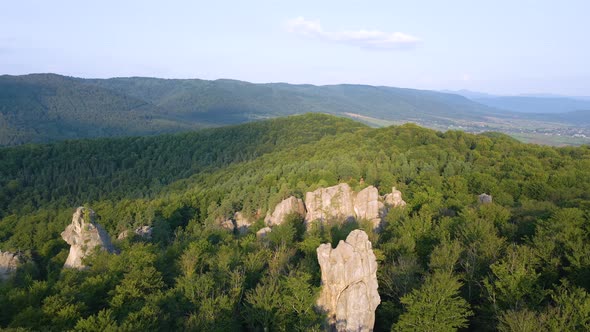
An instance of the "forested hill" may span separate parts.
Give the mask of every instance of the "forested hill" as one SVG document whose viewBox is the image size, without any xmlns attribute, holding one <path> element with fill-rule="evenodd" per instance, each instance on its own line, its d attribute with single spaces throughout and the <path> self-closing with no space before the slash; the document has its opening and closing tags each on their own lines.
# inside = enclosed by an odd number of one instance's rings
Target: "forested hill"
<svg viewBox="0 0 590 332">
<path fill-rule="evenodd" d="M 509 331 L 525 324 L 535 330 L 589 330 L 590 324 L 590 147 L 556 148 L 522 144 L 503 134 L 468 134 L 458 131 L 439 132 L 412 125 L 372 128 L 347 119 L 326 115 L 308 114 L 195 132 L 148 137 L 84 140 L 0 148 L 0 250 L 22 253 L 27 261 L 10 281 L 0 283 L 0 328 L 40 330 L 267 330 L 320 331 L 325 317 L 313 309 L 321 279 L 315 251 L 320 243 L 339 243 L 354 227 L 367 229 L 378 261 L 379 291 L 382 303 L 377 308 L 375 331 L 444 330 Z M 345 224 L 329 223 L 304 231 L 302 220 L 294 217 L 274 229 L 265 240 L 256 239 L 255 232 L 264 227 L 264 214 L 290 194 L 302 199 L 307 191 L 347 182 L 355 191 L 374 184 L 382 195 L 395 186 L 403 193 L 407 206 L 388 214 L 384 229 L 377 234 L 362 220 Z M 120 254 L 99 253 L 87 260 L 88 270 L 62 270 L 69 248 L 60 235 L 80 203 L 94 209 Z M 219 223 L 239 211 L 254 222 L 244 235 L 221 229 Z M 133 237 L 116 241 L 118 233 L 143 225 L 153 226 L 152 239 Z M 492 204 L 477 204 L 478 194 L 492 194 Z"/>
<path fill-rule="evenodd" d="M 234 124 L 280 116 L 313 112 L 335 114 L 349 117 L 378 126 L 394 123 L 413 122 L 432 127 L 443 128 L 454 125 L 468 129 L 474 126 L 480 129 L 482 123 L 491 123 L 489 117 L 497 113 L 492 109 L 469 100 L 461 96 L 431 91 L 359 85 L 341 85 L 325 86 L 277 84 L 256 84 L 232 80 L 165 79 L 147 78 L 82 79 L 51 74 L 33 74 L 22 76 L 0 76 L 0 145 L 14 145 L 33 142 L 37 143 L 76 138 L 146 135 L 190 130 L 197 128 Z"/>
<path fill-rule="evenodd" d="M 191 123 L 184 123 L 170 119 L 166 112 L 140 99 L 94 85 L 81 83 L 80 80 L 52 74 L 12 76 L 0 76 L 0 145 L 14 145 L 32 142 L 46 142 L 58 140 L 93 137 L 144 135 L 192 129 L 199 127 Z"/>
</svg>

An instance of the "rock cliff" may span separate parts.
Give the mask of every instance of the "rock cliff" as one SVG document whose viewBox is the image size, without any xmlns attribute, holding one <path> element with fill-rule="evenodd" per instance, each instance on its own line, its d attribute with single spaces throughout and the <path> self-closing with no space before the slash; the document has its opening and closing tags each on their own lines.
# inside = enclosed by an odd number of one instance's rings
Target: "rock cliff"
<svg viewBox="0 0 590 332">
<path fill-rule="evenodd" d="M 372 250 L 372 246 L 366 233 L 361 230 L 355 230 L 350 233 L 345 241 L 341 241 L 334 250 L 330 244 L 322 244 L 317 249 L 318 260 L 321 270 L 322 289 L 317 304 L 327 315 L 332 330 L 339 331 L 373 331 L 376 307 L 380 304 L 380 297 L 378 293 L 377 270 L 376 258 Z"/>
<path fill-rule="evenodd" d="M 61 233 L 62 238 L 71 246 L 69 254 L 63 267 L 81 269 L 85 268 L 82 262 L 83 258 L 89 255 L 96 249 L 105 250 L 112 253 L 114 250 L 109 236 L 103 228 L 95 222 L 95 212 L 90 209 L 82 207 L 78 207 L 73 215 L 72 223 L 66 227 L 65 231 Z"/>
<path fill-rule="evenodd" d="M 357 219 L 363 219 L 371 221 L 373 224 L 374 228 L 378 228 L 380 226 L 381 220 L 385 206 L 381 200 L 377 188 L 370 186 L 359 192 L 356 196 L 354 201 L 354 205 L 355 215 Z"/>
<path fill-rule="evenodd" d="M 307 223 L 318 220 L 322 222 L 334 220 L 333 219 L 349 221 L 355 219 L 354 206 L 354 193 L 348 184 L 342 183 L 332 187 L 324 188 L 320 188 L 312 192 L 307 192 L 305 198 L 305 205 L 307 212 L 305 219 Z"/>
<path fill-rule="evenodd" d="M 0 251 L 0 280 L 5 280 L 11 277 L 16 271 L 18 267 L 22 262 L 21 257 L 17 254 L 9 252 L 4 252 Z"/>
<path fill-rule="evenodd" d="M 379 228 L 383 219 L 387 214 L 390 208 L 401 207 L 406 205 L 401 196 L 401 192 L 394 187 L 391 192 L 383 196 L 379 195 L 377 188 L 370 186 L 356 193 L 346 184 L 344 183 L 336 186 L 325 188 L 321 188 L 311 192 L 306 193 L 305 200 L 305 207 L 307 211 L 305 219 L 307 223 L 318 221 L 322 222 L 335 220 L 340 222 L 354 220 L 368 220 L 372 222 L 375 229 Z"/>
<path fill-rule="evenodd" d="M 280 225 L 285 221 L 287 216 L 291 214 L 296 213 L 304 217 L 306 213 L 305 206 L 302 200 L 297 198 L 293 196 L 291 196 L 279 203 L 275 208 L 272 214 L 267 214 L 265 220 L 265 224 L 269 226 Z"/>
</svg>

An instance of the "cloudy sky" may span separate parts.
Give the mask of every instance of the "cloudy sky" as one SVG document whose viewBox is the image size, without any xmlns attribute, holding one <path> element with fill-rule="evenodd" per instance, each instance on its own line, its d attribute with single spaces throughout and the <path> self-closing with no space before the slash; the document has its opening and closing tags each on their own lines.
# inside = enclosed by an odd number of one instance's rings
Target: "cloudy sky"
<svg viewBox="0 0 590 332">
<path fill-rule="evenodd" d="M 0 74 L 21 74 L 47 72 L 82 77 L 146 76 L 172 78 L 229 78 L 258 82 L 280 82 L 322 84 L 351 83 L 430 89 L 467 89 L 497 94 L 550 93 L 569 95 L 590 95 L 590 0 L 535 0 L 394 1 L 299 0 L 295 1 L 220 0 L 200 1 L 133 1 L 129 0 L 73 1 L 60 0 L 46 1 L 0 1 Z"/>
</svg>

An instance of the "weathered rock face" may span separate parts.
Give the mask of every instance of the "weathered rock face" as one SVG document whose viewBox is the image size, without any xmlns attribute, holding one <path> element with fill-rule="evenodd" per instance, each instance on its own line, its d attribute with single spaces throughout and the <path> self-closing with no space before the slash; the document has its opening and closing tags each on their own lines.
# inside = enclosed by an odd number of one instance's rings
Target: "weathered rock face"
<svg viewBox="0 0 590 332">
<path fill-rule="evenodd" d="M 343 183 L 336 186 L 325 188 L 320 188 L 312 192 L 307 192 L 305 198 L 305 205 L 307 212 L 305 219 L 307 223 L 317 220 L 324 222 L 332 219 L 345 220 L 351 220 L 355 218 L 354 207 L 354 193 L 348 184 Z"/>
<path fill-rule="evenodd" d="M 247 232 L 249 226 L 250 227 L 252 223 L 246 216 L 244 216 L 242 212 L 237 212 L 234 214 L 234 218 L 235 228 L 239 233 L 243 234 Z"/>
<path fill-rule="evenodd" d="M 135 234 L 145 239 L 150 240 L 152 235 L 152 229 L 154 229 L 150 226 L 145 225 L 137 228 L 134 231 Z M 128 237 L 129 235 L 129 230 L 124 230 L 126 231 L 121 232 L 117 237 L 118 240 L 122 240 Z"/>
<path fill-rule="evenodd" d="M 373 224 L 374 228 L 378 228 L 381 222 L 381 218 L 383 213 L 384 208 L 384 204 L 380 201 L 381 197 L 379 195 L 377 188 L 370 186 L 357 193 L 354 202 L 354 206 L 355 214 L 357 219 L 365 219 L 371 221 Z"/>
<path fill-rule="evenodd" d="M 263 239 L 267 237 L 268 235 L 272 230 L 270 227 L 264 227 L 256 232 L 256 237 L 260 239 Z"/>
<path fill-rule="evenodd" d="M 378 293 L 377 270 L 376 258 L 372 250 L 372 246 L 366 233 L 361 230 L 355 230 L 350 233 L 345 241 L 341 241 L 334 250 L 330 244 L 322 244 L 317 249 L 318 261 L 321 269 L 322 289 L 317 305 L 327 314 L 332 330 L 341 331 L 372 331 L 374 325 L 376 308 L 380 303 L 380 297 Z"/>
<path fill-rule="evenodd" d="M 393 188 L 391 193 L 387 194 L 383 197 L 379 195 L 377 188 L 370 186 L 355 194 L 347 184 L 339 184 L 339 185 L 327 188 L 321 188 L 313 192 L 307 192 L 305 200 L 305 206 L 307 210 L 306 218 L 305 219 L 307 224 L 316 220 L 323 221 L 335 220 L 342 221 L 348 221 L 354 219 L 358 220 L 363 219 L 371 221 L 375 229 L 379 228 L 383 219 L 387 214 L 390 208 L 401 207 L 406 205 L 401 196 L 401 192 Z"/>
<path fill-rule="evenodd" d="M 5 280 L 10 278 L 16 271 L 18 267 L 22 262 L 21 257 L 17 254 L 9 252 L 4 252 L 0 251 L 0 280 Z"/>
<path fill-rule="evenodd" d="M 484 193 L 482 193 L 482 194 L 478 196 L 478 202 L 481 204 L 491 204 L 492 202 L 492 196 Z"/>
<path fill-rule="evenodd" d="M 297 198 L 293 196 L 291 196 L 279 203 L 275 208 L 272 214 L 267 215 L 265 219 L 265 224 L 269 226 L 280 225 L 285 221 L 287 216 L 291 214 L 296 213 L 302 216 L 305 216 L 305 206 L 302 200 Z"/>
<path fill-rule="evenodd" d="M 72 223 L 66 227 L 65 231 L 61 233 L 62 238 L 71 246 L 69 255 L 63 267 L 81 269 L 85 267 L 82 262 L 83 258 L 89 255 L 96 249 L 105 250 L 112 253 L 114 250 L 109 236 L 106 232 L 99 224 L 95 223 L 95 211 L 82 207 L 78 207 L 72 218 Z"/>
<path fill-rule="evenodd" d="M 218 218 L 217 220 L 216 218 L 216 223 L 222 228 L 232 232 L 235 230 L 235 225 L 233 220 L 231 219 Z"/>
<path fill-rule="evenodd" d="M 393 207 L 401 207 L 406 205 L 406 203 L 402 198 L 402 193 L 394 187 L 393 187 L 391 193 L 385 195 L 384 198 L 384 202 L 386 206 Z"/>
</svg>

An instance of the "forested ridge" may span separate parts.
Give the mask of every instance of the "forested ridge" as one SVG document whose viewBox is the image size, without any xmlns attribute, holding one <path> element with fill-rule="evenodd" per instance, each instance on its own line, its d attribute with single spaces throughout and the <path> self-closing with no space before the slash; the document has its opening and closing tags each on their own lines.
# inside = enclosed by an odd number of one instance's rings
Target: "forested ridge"
<svg viewBox="0 0 590 332">
<path fill-rule="evenodd" d="M 492 130 L 514 134 L 544 128 L 562 129 L 566 132 L 582 133 L 587 123 L 585 113 L 533 115 L 523 116 L 516 112 L 498 110 L 478 103 L 459 95 L 426 90 L 350 84 L 318 86 L 306 84 L 269 83 L 257 84 L 234 80 L 167 79 L 136 77 L 101 79 L 87 79 L 50 74 L 32 74 L 20 76 L 0 75 L 0 145 L 9 146 L 30 143 L 43 143 L 70 139 L 148 135 L 188 131 L 208 127 L 216 127 L 290 115 L 312 112 L 345 116 L 377 127 L 410 122 L 437 129 L 458 128 L 472 132 Z"/>
<path fill-rule="evenodd" d="M 379 293 L 382 301 L 377 310 L 376 331 L 409 331 L 418 330 L 585 331 L 590 325 L 590 146 L 558 148 L 522 144 L 503 134 L 489 133 L 474 135 L 458 131 L 439 132 L 409 124 L 376 129 L 348 120 L 326 115 L 309 114 L 190 133 L 155 136 L 69 141 L 44 145 L 28 145 L 0 149 L 0 250 L 20 251 L 28 260 L 11 280 L 0 284 L 0 327 L 58 331 L 153 330 L 322 330 L 324 318 L 313 309 L 321 282 L 315 249 L 323 242 L 335 245 L 356 227 L 367 230 L 378 260 Z M 346 181 L 355 191 L 374 184 L 383 195 L 395 185 L 403 194 L 408 206 L 388 213 L 383 231 L 373 234 L 371 225 L 362 220 L 346 224 L 326 224 L 305 230 L 301 219 L 294 216 L 286 223 L 275 227 L 266 240 L 256 239 L 255 232 L 263 227 L 264 213 L 291 194 L 302 199 L 306 192 Z M 142 225 L 154 226 L 151 241 L 136 236 L 114 242 L 121 254 L 98 253 L 88 260 L 89 268 L 81 271 L 62 269 L 69 247 L 59 236 L 79 204 L 91 207 L 114 240 L 121 231 Z M 256 221 L 246 234 L 231 233 L 219 227 L 219 222 L 239 211 Z M 493 204 L 478 204 L 477 197 L 481 192 L 493 195 Z"/>
</svg>

